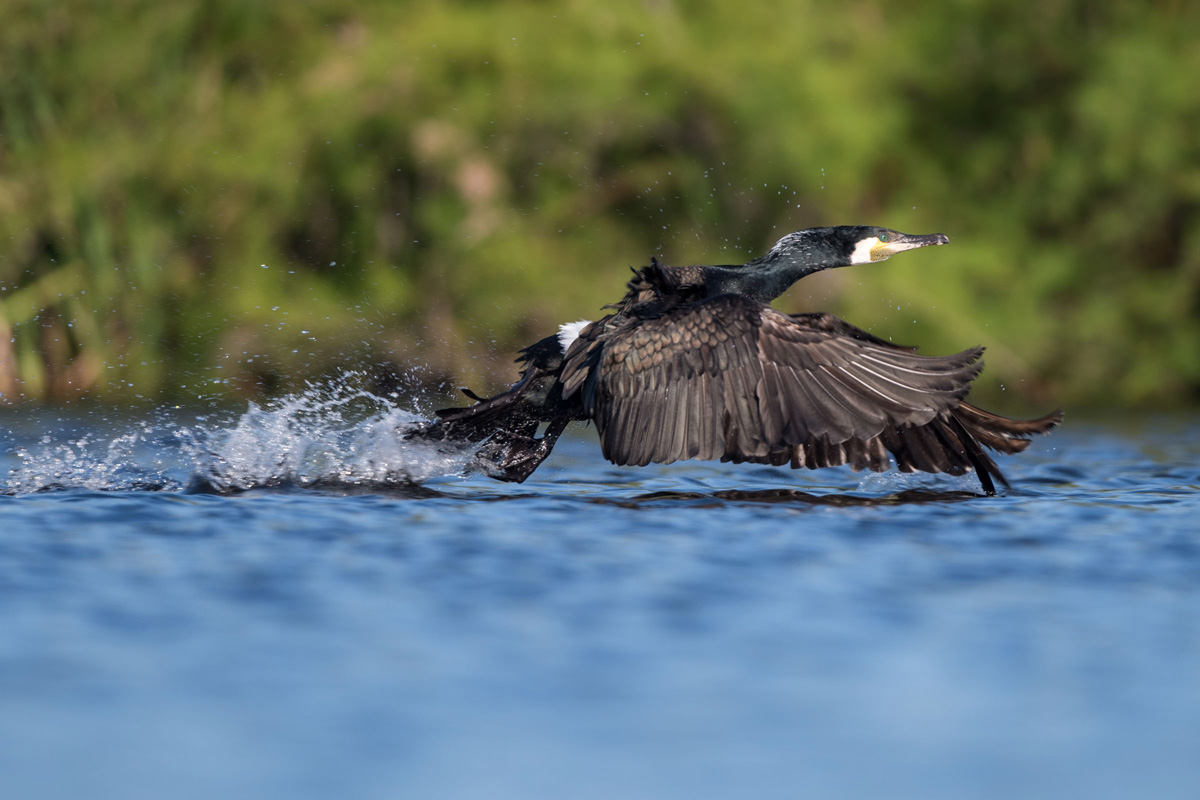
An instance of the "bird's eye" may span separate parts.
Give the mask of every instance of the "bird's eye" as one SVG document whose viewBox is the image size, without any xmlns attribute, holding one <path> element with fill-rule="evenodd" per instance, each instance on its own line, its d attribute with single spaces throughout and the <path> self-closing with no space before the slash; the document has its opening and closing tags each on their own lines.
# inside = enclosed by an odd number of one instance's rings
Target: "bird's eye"
<svg viewBox="0 0 1200 800">
<path fill-rule="evenodd" d="M 879 242 L 884 243 L 888 242 L 888 235 L 885 233 L 881 233 L 878 237 Z"/>
</svg>

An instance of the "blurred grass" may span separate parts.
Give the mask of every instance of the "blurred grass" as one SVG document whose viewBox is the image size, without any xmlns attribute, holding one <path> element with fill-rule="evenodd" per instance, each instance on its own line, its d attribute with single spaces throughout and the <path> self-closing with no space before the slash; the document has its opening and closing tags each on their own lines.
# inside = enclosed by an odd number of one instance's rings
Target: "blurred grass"
<svg viewBox="0 0 1200 800">
<path fill-rule="evenodd" d="M 785 310 L 829 309 L 875 332 L 936 354 L 986 344 L 989 366 L 976 396 L 1004 407 L 1181 407 L 1200 400 L 1200 177 L 1199 8 L 1195 3 L 1050 0 L 1033 7 L 992 0 L 881 2 L 479 2 L 313 2 L 8 0 L 0 33 L 0 394 L 8 402 L 78 398 L 173 400 L 270 394 L 346 366 L 472 385 L 483 392 L 508 381 L 515 349 L 620 297 L 627 267 L 659 254 L 670 263 L 743 261 L 792 228 L 859 222 L 952 236 L 953 246 L 810 278 L 778 303 Z"/>
</svg>

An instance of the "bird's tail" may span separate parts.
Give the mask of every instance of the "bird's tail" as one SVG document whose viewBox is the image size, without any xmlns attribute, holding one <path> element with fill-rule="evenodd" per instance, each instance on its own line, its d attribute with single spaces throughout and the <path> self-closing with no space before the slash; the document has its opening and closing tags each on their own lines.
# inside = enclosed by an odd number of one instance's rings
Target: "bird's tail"
<svg viewBox="0 0 1200 800">
<path fill-rule="evenodd" d="M 441 409 L 436 411 L 437 420 L 412 428 L 405 432 L 405 438 L 420 440 L 438 440 L 463 443 L 478 443 L 494 435 L 498 430 L 510 430 L 529 436 L 537 430 L 537 421 L 519 413 L 517 403 L 524 388 L 521 383 L 517 386 L 493 398 L 481 398 L 468 390 L 462 391 L 477 402 L 472 406 Z"/>
<path fill-rule="evenodd" d="M 567 417 L 545 420 L 549 423 L 541 437 L 536 435 L 542 420 L 522 404 L 523 395 L 537 372 L 531 369 L 519 383 L 493 398 L 481 398 L 468 390 L 462 391 L 477 402 L 472 406 L 437 410 L 438 419 L 406 432 L 405 439 L 477 445 L 474 460 L 475 466 L 493 479 L 511 482 L 524 482 L 548 455 L 569 421 Z"/>
</svg>

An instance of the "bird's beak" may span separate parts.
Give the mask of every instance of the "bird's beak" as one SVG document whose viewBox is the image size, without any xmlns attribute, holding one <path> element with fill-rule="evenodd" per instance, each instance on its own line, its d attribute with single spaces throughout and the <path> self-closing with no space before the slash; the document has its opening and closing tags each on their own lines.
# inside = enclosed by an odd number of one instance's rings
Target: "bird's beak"
<svg viewBox="0 0 1200 800">
<path fill-rule="evenodd" d="M 891 236 L 888 242 L 879 242 L 871 249 L 872 261 L 882 260 L 899 252 L 928 246 L 949 244 L 949 238 L 945 235 L 940 233 L 927 235 L 914 235 L 898 233 Z"/>
</svg>

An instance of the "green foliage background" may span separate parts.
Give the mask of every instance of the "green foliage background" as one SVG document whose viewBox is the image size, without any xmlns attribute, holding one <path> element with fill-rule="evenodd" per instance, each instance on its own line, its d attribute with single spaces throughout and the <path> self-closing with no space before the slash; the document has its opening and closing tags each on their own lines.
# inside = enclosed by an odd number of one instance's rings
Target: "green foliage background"
<svg viewBox="0 0 1200 800">
<path fill-rule="evenodd" d="M 175 400 L 270 393 L 341 368 L 410 369 L 487 391 L 510 380 L 513 350 L 620 297 L 627 267 L 659 254 L 670 263 L 741 262 L 793 228 L 862 222 L 950 235 L 953 245 L 806 279 L 778 303 L 785 310 L 832 310 L 854 323 L 935 354 L 987 344 L 989 368 L 976 396 L 1004 407 L 1192 406 L 1200 397 L 1200 90 L 1200 4 L 1183 0 L 873 2 L 649 0 L 331 2 L 261 3 L 244 0 L 5 0 L 0 27 L 0 392 L 5 402 L 78 398 Z"/>
</svg>

